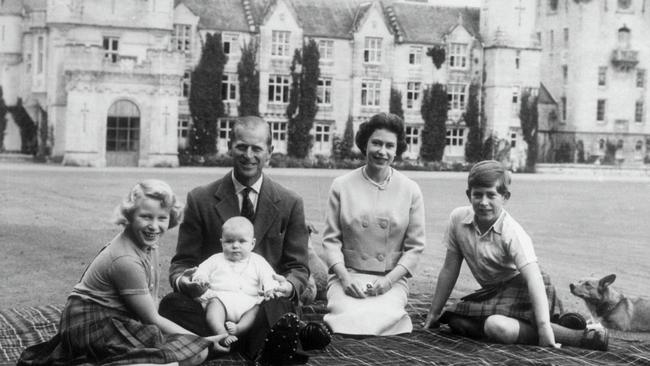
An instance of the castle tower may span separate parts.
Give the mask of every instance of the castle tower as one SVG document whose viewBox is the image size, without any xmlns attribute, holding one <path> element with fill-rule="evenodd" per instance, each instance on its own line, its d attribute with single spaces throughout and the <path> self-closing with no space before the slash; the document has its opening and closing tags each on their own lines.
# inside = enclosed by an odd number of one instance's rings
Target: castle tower
<svg viewBox="0 0 650 366">
<path fill-rule="evenodd" d="M 484 122 L 487 126 L 486 134 L 492 133 L 500 139 L 506 139 L 514 143 L 517 148 L 522 145 L 521 128 L 518 115 L 519 111 L 521 95 L 524 90 L 536 91 L 540 82 L 539 72 L 541 48 L 535 34 L 537 9 L 535 0 L 482 0 L 481 9 L 480 33 L 484 43 Z"/>
</svg>

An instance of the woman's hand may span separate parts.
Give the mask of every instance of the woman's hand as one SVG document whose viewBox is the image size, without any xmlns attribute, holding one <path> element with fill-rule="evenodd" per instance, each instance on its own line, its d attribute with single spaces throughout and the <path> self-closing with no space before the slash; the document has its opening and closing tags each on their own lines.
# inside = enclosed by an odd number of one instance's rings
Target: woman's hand
<svg viewBox="0 0 650 366">
<path fill-rule="evenodd" d="M 392 281 L 386 276 L 382 276 L 384 277 L 380 277 L 373 282 L 365 293 L 371 296 L 376 296 L 381 295 L 389 291 L 392 287 Z"/>
<path fill-rule="evenodd" d="M 423 325 L 424 330 L 425 329 L 434 329 L 440 327 L 439 319 L 441 314 L 435 314 L 429 313 Z"/>
<path fill-rule="evenodd" d="M 366 289 L 362 284 L 352 281 L 349 275 L 347 275 L 340 278 L 342 286 L 346 295 L 357 298 L 367 298 L 365 293 Z"/>
<path fill-rule="evenodd" d="M 185 270 L 181 276 L 178 283 L 178 287 L 180 291 L 189 297 L 194 298 L 198 297 L 205 293 L 209 287 L 207 282 L 193 282 L 193 276 L 197 269 L 198 268 L 194 267 Z"/>
</svg>

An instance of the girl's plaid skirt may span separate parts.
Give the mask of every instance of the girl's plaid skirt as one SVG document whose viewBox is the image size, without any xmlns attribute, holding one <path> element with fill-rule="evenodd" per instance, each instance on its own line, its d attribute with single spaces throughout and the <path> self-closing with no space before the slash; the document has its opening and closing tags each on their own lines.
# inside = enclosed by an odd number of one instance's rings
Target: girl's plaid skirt
<svg viewBox="0 0 650 366">
<path fill-rule="evenodd" d="M 58 334 L 50 340 L 27 348 L 22 354 L 17 365 L 122 365 L 138 363 L 148 363 L 161 364 L 182 361 L 194 356 L 210 346 L 211 342 L 201 337 L 184 334 L 164 335 L 156 325 L 146 325 L 134 319 L 132 315 L 115 309 L 108 308 L 92 302 L 70 297 L 62 314 Z"/>
<path fill-rule="evenodd" d="M 535 325 L 535 319 L 533 309 L 528 290 L 527 285 L 521 274 L 512 279 L 496 286 L 488 288 L 483 288 L 463 298 L 458 302 L 446 308 L 445 312 L 468 317 L 485 318 L 491 315 L 501 315 L 521 320 Z M 553 319 L 557 318 L 562 312 L 562 305 L 560 301 L 557 297 L 555 287 L 551 284 L 549 276 L 542 272 L 542 276 L 549 304 L 550 317 Z M 442 314 L 440 321 L 446 324 L 446 314 Z"/>
</svg>

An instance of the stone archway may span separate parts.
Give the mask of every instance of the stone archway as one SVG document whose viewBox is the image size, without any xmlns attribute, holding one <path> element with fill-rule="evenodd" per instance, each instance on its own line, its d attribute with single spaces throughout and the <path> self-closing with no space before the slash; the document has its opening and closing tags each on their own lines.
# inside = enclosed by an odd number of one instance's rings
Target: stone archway
<svg viewBox="0 0 650 366">
<path fill-rule="evenodd" d="M 140 111 L 136 104 L 127 100 L 118 100 L 112 104 L 108 110 L 107 116 L 106 135 L 106 166 L 138 166 L 140 142 Z"/>
</svg>

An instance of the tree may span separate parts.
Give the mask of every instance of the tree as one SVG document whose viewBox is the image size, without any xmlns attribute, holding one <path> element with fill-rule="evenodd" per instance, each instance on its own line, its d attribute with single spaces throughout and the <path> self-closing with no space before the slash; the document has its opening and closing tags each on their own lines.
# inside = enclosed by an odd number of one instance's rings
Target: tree
<svg viewBox="0 0 650 366">
<path fill-rule="evenodd" d="M 424 121 L 424 126 L 422 134 L 422 145 L 420 151 L 421 158 L 425 161 L 441 161 L 443 157 L 446 144 L 446 126 L 448 107 L 448 99 L 446 91 L 443 85 L 436 83 L 424 90 L 421 110 L 421 114 Z"/>
<path fill-rule="evenodd" d="M 429 48 L 427 51 L 427 56 L 431 57 L 436 69 L 440 69 L 441 65 L 445 62 L 446 58 L 446 52 L 444 46 L 434 46 L 433 48 Z"/>
<path fill-rule="evenodd" d="M 217 125 L 218 118 L 224 116 L 224 108 L 222 100 L 221 89 L 223 71 L 227 58 L 223 51 L 220 33 L 212 35 L 208 33 L 202 52 L 200 62 L 191 74 L 191 81 L 189 103 L 189 108 L 193 123 L 190 132 L 189 146 L 192 154 L 202 156 L 216 153 Z"/>
<path fill-rule="evenodd" d="M 354 145 L 354 140 L 353 121 L 352 116 L 349 116 L 346 123 L 342 139 L 340 145 L 339 151 L 340 159 L 352 158 L 353 154 L 352 152 Z"/>
<path fill-rule="evenodd" d="M 534 172 L 537 158 L 538 134 L 538 108 L 537 110 L 538 99 L 537 95 L 531 94 L 530 90 L 526 90 L 522 93 L 521 100 L 521 104 L 519 116 L 524 140 L 528 146 L 526 160 L 526 172 Z"/>
<path fill-rule="evenodd" d="M 8 110 L 3 97 L 3 90 L 1 85 L 0 87 L 0 152 L 4 152 L 4 136 L 6 128 L 7 123 L 6 114 L 7 114 Z"/>
<path fill-rule="evenodd" d="M 241 57 L 237 67 L 238 74 L 240 103 L 238 109 L 239 116 L 249 116 L 247 115 L 259 116 L 259 73 L 256 62 L 257 50 L 257 44 L 253 38 L 248 43 L 243 46 L 241 50 Z"/>
<path fill-rule="evenodd" d="M 464 116 L 464 119 L 468 129 L 467 141 L 465 147 L 465 158 L 466 162 L 473 163 L 481 160 L 483 140 L 483 134 L 479 119 L 480 114 L 479 107 L 479 99 L 480 85 L 474 81 L 469 88 L 469 96 L 467 109 Z"/>
<path fill-rule="evenodd" d="M 293 83 L 292 81 L 291 99 L 287 110 L 287 114 L 289 118 L 288 135 L 288 144 L 287 149 L 289 155 L 299 158 L 305 158 L 308 154 L 312 145 L 312 137 L 310 133 L 318 110 L 317 91 L 320 74 L 319 60 L 320 58 L 317 42 L 312 39 L 303 46 L 302 57 L 300 52 L 296 50 L 291 68 Z M 301 70 L 297 70 L 299 63 L 301 66 Z M 297 114 L 295 107 L 297 104 Z"/>
<path fill-rule="evenodd" d="M 402 105 L 402 92 L 395 88 L 391 88 L 389 111 L 389 112 L 398 116 L 403 120 L 404 118 L 404 111 Z"/>
</svg>

